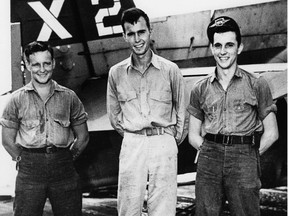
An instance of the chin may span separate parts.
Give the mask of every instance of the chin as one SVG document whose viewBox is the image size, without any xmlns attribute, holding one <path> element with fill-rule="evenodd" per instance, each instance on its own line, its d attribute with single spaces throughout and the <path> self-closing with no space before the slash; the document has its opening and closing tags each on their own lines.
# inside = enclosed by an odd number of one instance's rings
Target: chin
<svg viewBox="0 0 288 216">
<path fill-rule="evenodd" d="M 144 48 L 140 50 L 134 50 L 134 53 L 137 55 L 144 55 L 146 53 L 148 53 L 146 52 L 150 49 L 144 49 Z"/>
<path fill-rule="evenodd" d="M 45 84 L 50 83 L 48 82 L 52 79 L 49 79 L 45 80 L 38 80 L 36 81 L 40 84 Z"/>
<path fill-rule="evenodd" d="M 221 63 L 223 64 L 217 64 L 221 67 L 220 68 L 224 69 L 228 69 L 232 66 L 229 64 L 225 64 Z"/>
<path fill-rule="evenodd" d="M 143 50 L 133 50 L 133 52 L 137 55 L 142 55 L 146 52 Z"/>
<path fill-rule="evenodd" d="M 221 65 L 219 66 L 223 69 L 229 69 L 231 67 L 229 66 L 221 66 Z"/>
</svg>

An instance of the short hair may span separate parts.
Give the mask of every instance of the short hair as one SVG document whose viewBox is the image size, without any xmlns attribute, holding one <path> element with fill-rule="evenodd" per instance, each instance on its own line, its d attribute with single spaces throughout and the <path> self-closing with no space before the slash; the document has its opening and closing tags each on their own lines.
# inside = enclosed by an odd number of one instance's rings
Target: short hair
<svg viewBox="0 0 288 216">
<path fill-rule="evenodd" d="M 214 34 L 217 33 L 222 33 L 230 31 L 235 32 L 236 36 L 236 39 L 238 43 L 238 46 L 240 46 L 241 42 L 241 36 L 240 29 L 238 25 L 235 20 L 230 17 L 226 16 L 220 16 L 211 21 L 207 28 L 207 35 L 209 40 L 212 45 L 214 41 Z"/>
<path fill-rule="evenodd" d="M 53 49 L 48 43 L 41 41 L 34 41 L 32 42 L 31 42 L 25 46 L 24 51 L 25 58 L 29 63 L 29 56 L 33 54 L 33 53 L 45 51 L 48 50 L 46 51 L 50 52 L 52 59 L 54 58 L 54 53 Z"/>
<path fill-rule="evenodd" d="M 138 19 L 141 17 L 143 17 L 145 19 L 146 23 L 147 26 L 150 31 L 150 21 L 148 16 L 145 12 L 138 8 L 132 7 L 134 8 L 130 8 L 124 11 L 123 11 L 121 19 L 121 23 L 124 34 L 125 32 L 124 23 L 127 22 L 133 25 L 133 24 L 137 23 Z"/>
</svg>

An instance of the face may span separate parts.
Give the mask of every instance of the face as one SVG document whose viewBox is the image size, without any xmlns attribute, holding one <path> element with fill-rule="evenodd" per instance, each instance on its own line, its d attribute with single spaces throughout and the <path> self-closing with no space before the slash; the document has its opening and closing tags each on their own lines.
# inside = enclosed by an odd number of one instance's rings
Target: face
<svg viewBox="0 0 288 216">
<path fill-rule="evenodd" d="M 234 66 L 236 66 L 237 62 L 237 56 L 241 53 L 243 48 L 243 44 L 241 44 L 238 48 L 238 43 L 236 39 L 236 33 L 234 32 L 228 31 L 230 32 L 219 33 L 215 33 L 214 36 L 214 41 L 212 45 L 210 47 L 216 61 L 217 66 L 223 69 L 228 69 Z"/>
<path fill-rule="evenodd" d="M 55 65 L 55 60 L 53 60 L 49 51 L 39 51 L 29 56 L 30 61 L 26 61 L 26 65 L 27 69 L 31 72 L 31 75 L 32 81 L 37 83 L 38 84 L 48 84 L 51 79 Z"/>
<path fill-rule="evenodd" d="M 150 37 L 151 33 L 147 26 L 145 19 L 142 17 L 140 17 L 137 22 L 133 25 L 127 22 L 124 23 L 125 34 L 123 32 L 123 36 L 125 40 L 129 45 L 132 50 L 133 54 L 137 56 L 141 56 L 145 54 L 146 54 L 150 47 Z"/>
</svg>

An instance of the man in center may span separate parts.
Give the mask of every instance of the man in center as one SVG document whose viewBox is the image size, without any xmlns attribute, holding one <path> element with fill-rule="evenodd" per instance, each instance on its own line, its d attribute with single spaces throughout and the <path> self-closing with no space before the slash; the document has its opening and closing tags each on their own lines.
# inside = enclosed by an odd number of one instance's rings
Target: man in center
<svg viewBox="0 0 288 216">
<path fill-rule="evenodd" d="M 177 190 L 177 156 L 178 150 L 177 145 L 181 142 L 184 137 L 183 132 L 185 117 L 185 100 L 186 96 L 184 82 L 182 75 L 177 65 L 157 55 L 150 49 L 151 37 L 151 29 L 149 19 L 146 13 L 137 8 L 132 8 L 123 12 L 121 21 L 123 30 L 123 37 L 130 47 L 132 52 L 131 56 L 125 60 L 115 65 L 110 69 L 108 81 L 107 94 L 107 109 L 111 124 L 123 137 L 120 155 L 118 190 L 118 215 L 125 216 L 141 215 L 148 179 L 148 194 L 147 203 L 148 215 L 160 216 L 158 215 L 174 216 L 176 212 Z"/>
</svg>

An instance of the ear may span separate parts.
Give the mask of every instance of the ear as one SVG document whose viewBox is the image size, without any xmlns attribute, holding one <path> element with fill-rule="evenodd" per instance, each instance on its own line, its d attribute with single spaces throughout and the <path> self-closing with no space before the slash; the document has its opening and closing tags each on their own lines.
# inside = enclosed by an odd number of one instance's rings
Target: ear
<svg viewBox="0 0 288 216">
<path fill-rule="evenodd" d="M 126 35 L 123 31 L 122 35 L 123 39 L 127 42 Z"/>
<path fill-rule="evenodd" d="M 151 40 L 153 36 L 153 31 L 151 27 L 149 30 L 149 36 Z"/>
<path fill-rule="evenodd" d="M 53 67 L 52 68 L 54 69 L 56 65 L 56 62 L 54 58 L 52 61 L 52 65 Z"/>
<path fill-rule="evenodd" d="M 212 44 L 210 43 L 209 47 L 210 47 L 211 52 L 214 56 L 214 50 Z"/>
<path fill-rule="evenodd" d="M 242 51 L 244 47 L 243 43 L 242 42 L 238 48 L 238 50 L 237 54 L 239 55 Z"/>
<path fill-rule="evenodd" d="M 26 69 L 29 71 L 31 71 L 31 65 L 29 61 L 28 61 L 26 57 L 24 57 L 24 61 Z"/>
</svg>

